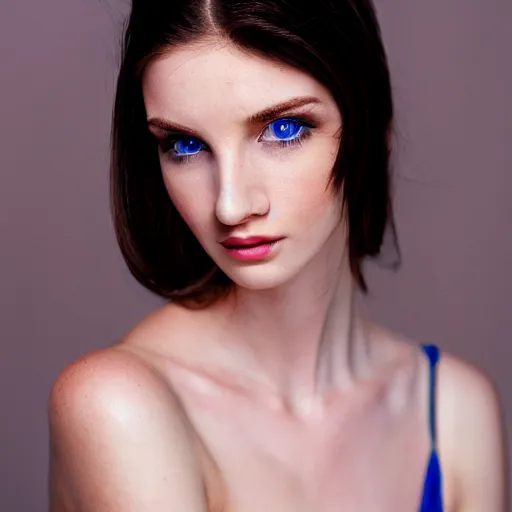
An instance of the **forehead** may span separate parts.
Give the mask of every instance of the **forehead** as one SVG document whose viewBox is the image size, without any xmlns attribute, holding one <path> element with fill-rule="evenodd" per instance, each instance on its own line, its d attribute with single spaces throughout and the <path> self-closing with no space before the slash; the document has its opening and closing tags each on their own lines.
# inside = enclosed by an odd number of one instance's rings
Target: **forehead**
<svg viewBox="0 0 512 512">
<path fill-rule="evenodd" d="M 328 91 L 311 76 L 290 66 L 243 51 L 229 44 L 214 43 L 208 46 L 200 45 L 179 47 L 171 50 L 149 64 L 143 76 L 143 92 L 148 115 L 162 115 L 167 111 L 173 114 L 187 113 L 207 109 L 228 108 L 233 112 L 245 117 L 253 114 L 257 111 L 297 96 L 311 95 L 328 104 L 333 102 Z"/>
</svg>

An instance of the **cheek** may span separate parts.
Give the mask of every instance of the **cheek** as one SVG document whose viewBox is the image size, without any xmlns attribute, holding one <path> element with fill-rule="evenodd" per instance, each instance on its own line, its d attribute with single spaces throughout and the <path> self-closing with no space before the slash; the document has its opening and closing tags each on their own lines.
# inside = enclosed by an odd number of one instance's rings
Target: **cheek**
<svg viewBox="0 0 512 512">
<path fill-rule="evenodd" d="M 205 184 L 204 180 L 196 173 L 191 173 L 180 175 L 174 171 L 163 171 L 163 178 L 166 190 L 171 200 L 185 222 L 197 237 L 200 228 L 205 226 L 211 216 L 211 212 L 209 208 L 211 201 L 209 189 Z"/>
<path fill-rule="evenodd" d="M 284 173 L 285 178 L 281 181 L 281 192 L 277 207 L 279 211 L 286 210 L 296 224 L 306 227 L 321 224 L 334 222 L 340 218 L 341 212 L 341 201 L 327 186 L 331 173 L 334 158 L 321 158 L 315 153 L 289 166 L 288 171 Z"/>
<path fill-rule="evenodd" d="M 314 182 L 308 180 L 301 184 L 295 191 L 295 195 L 298 199 L 295 206 L 295 218 L 297 223 L 305 227 L 319 226 L 326 223 L 330 224 L 339 218 L 340 213 L 339 200 L 328 190 L 326 190 L 326 181 Z"/>
</svg>

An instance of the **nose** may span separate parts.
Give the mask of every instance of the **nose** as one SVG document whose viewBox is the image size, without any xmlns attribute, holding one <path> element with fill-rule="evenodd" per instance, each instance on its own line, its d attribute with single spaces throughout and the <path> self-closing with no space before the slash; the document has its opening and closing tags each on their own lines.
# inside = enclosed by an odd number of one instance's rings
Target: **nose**
<svg viewBox="0 0 512 512">
<path fill-rule="evenodd" d="M 257 178 L 258 174 L 256 170 L 239 158 L 232 157 L 221 160 L 218 165 L 217 181 L 218 191 L 215 211 L 218 219 L 222 224 L 232 226 L 239 225 L 254 216 L 263 216 L 269 211 L 269 201 L 262 182 Z"/>
</svg>

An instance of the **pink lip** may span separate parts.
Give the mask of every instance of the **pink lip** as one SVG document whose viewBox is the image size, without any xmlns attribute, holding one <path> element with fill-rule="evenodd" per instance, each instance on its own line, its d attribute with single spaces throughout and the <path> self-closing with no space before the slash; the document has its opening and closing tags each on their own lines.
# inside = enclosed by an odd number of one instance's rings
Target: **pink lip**
<svg viewBox="0 0 512 512">
<path fill-rule="evenodd" d="M 244 237 L 246 238 L 238 237 L 229 237 L 220 243 L 227 248 L 237 248 L 255 246 L 261 244 L 266 244 L 280 240 L 283 237 L 274 237 L 256 236 Z"/>
<path fill-rule="evenodd" d="M 260 260 L 266 258 L 271 252 L 275 250 L 275 246 L 278 245 L 282 238 L 254 237 L 243 238 L 231 237 L 221 242 L 228 254 L 232 257 L 239 260 L 248 261 Z"/>
</svg>

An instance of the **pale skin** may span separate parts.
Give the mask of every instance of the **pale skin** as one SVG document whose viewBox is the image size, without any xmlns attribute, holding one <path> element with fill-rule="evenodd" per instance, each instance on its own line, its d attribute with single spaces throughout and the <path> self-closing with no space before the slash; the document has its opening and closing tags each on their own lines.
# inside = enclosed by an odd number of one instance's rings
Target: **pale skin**
<svg viewBox="0 0 512 512">
<path fill-rule="evenodd" d="M 307 74 L 242 52 L 219 40 L 206 46 L 188 46 L 172 50 L 151 64 L 144 75 L 143 92 L 151 132 L 159 139 L 165 134 L 155 119 L 186 128 L 205 146 L 192 160 L 177 164 L 163 148 L 159 151 L 164 184 L 179 211 L 209 255 L 236 284 L 236 293 L 200 312 L 169 303 L 145 319 L 116 345 L 84 356 L 64 370 L 53 386 L 50 402 L 52 511 L 108 512 L 264 512 L 418 512 L 430 448 L 428 433 L 428 363 L 417 344 L 368 322 L 354 300 L 355 288 L 346 257 L 346 227 L 341 218 L 339 199 L 325 188 L 339 142 L 342 118 L 329 92 Z M 504 437 L 499 404 L 492 384 L 478 369 L 444 352 L 438 370 L 437 420 L 445 512 L 506 512 Z M 259 263 L 235 261 L 218 242 L 229 235 L 257 235 L 285 236 L 270 258 Z M 307 116 L 315 121 L 310 135 L 300 145 L 280 147 L 268 126 L 277 119 Z M 247 120 L 259 112 L 298 98 L 304 103 L 269 119 Z"/>
</svg>

